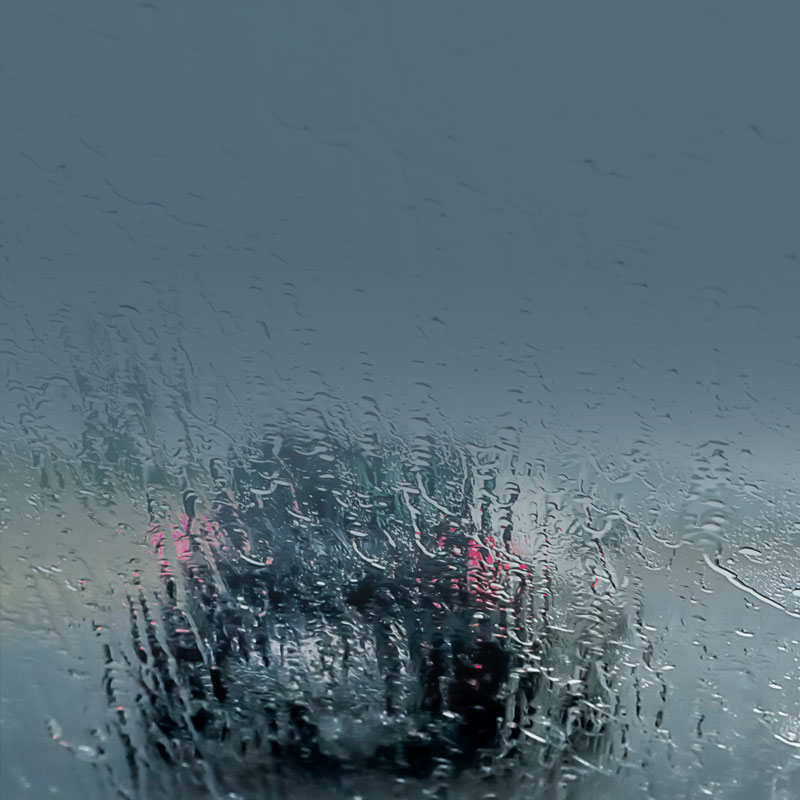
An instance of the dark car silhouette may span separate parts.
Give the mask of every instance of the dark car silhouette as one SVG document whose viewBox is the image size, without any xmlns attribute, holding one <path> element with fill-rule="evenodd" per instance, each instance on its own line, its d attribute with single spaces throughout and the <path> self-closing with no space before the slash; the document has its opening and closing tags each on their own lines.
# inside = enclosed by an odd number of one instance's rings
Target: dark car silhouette
<svg viewBox="0 0 800 800">
<path fill-rule="evenodd" d="M 523 759 L 533 747 L 542 763 L 555 763 L 567 752 L 591 753 L 603 745 L 613 712 L 614 641 L 623 615 L 614 600 L 614 581 L 599 540 L 588 541 L 579 577 L 586 605 L 578 625 L 564 629 L 555 610 L 559 579 L 550 535 L 542 533 L 543 553 L 521 548 L 513 512 L 525 490 L 525 477 L 514 473 L 501 493 L 498 466 L 465 462 L 464 455 L 438 444 L 421 468 L 408 453 L 366 454 L 351 443 L 294 441 L 274 437 L 244 457 L 212 462 L 210 503 L 201 514 L 196 491 L 185 489 L 181 512 L 170 524 L 153 511 L 149 538 L 160 561 L 162 591 L 151 596 L 143 589 L 129 595 L 131 627 L 129 669 L 137 681 L 136 715 L 154 757 L 175 768 L 201 762 L 267 773 L 290 768 L 329 774 L 344 770 L 389 770 L 398 775 L 425 776 Z M 119 726 L 125 732 L 133 723 L 129 711 Z"/>
</svg>

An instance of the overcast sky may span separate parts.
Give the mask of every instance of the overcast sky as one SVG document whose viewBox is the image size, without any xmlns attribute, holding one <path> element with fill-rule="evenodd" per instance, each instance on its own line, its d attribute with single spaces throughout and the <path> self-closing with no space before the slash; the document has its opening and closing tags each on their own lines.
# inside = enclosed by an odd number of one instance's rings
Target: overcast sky
<svg viewBox="0 0 800 800">
<path fill-rule="evenodd" d="M 180 346 L 195 371 L 257 405 L 279 391 L 322 387 L 355 402 L 366 393 L 387 410 L 435 405 L 453 417 L 600 431 L 634 441 L 645 424 L 666 450 L 675 441 L 736 440 L 783 473 L 796 463 L 800 375 L 800 83 L 800 7 L 791 2 L 563 3 L 212 3 L 9 2 L 0 27 L 2 281 L 3 373 L 30 381 L 66 366 L 68 349 L 91 350 L 90 321 L 137 331 L 156 353 Z"/>
</svg>

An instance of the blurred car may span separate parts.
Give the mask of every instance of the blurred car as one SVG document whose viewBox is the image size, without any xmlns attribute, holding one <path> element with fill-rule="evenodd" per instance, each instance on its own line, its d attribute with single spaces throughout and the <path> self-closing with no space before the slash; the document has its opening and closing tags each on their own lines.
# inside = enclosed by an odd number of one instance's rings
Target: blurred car
<svg viewBox="0 0 800 800">
<path fill-rule="evenodd" d="M 557 763 L 567 753 L 589 753 L 602 748 L 614 713 L 613 677 L 625 612 L 616 600 L 615 580 L 599 537 L 590 535 L 569 509 L 550 502 L 531 476 L 442 442 L 430 447 L 424 456 L 399 449 L 369 453 L 345 440 L 306 441 L 271 437 L 243 456 L 212 462 L 210 508 L 202 515 L 195 491 L 184 490 L 183 507 L 170 524 L 153 512 L 149 537 L 160 564 L 162 593 L 150 600 L 144 591 L 130 595 L 132 669 L 140 687 L 135 704 L 151 750 L 169 766 L 197 761 L 269 772 L 293 766 L 309 771 L 376 769 L 421 776 L 534 758 L 543 765 Z"/>
</svg>

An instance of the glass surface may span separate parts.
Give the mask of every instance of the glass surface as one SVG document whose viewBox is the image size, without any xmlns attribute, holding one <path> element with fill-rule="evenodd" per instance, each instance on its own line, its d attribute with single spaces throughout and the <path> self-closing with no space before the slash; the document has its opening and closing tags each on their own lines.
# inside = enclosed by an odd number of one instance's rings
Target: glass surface
<svg viewBox="0 0 800 800">
<path fill-rule="evenodd" d="M 6 2 L 0 11 L 0 796 L 14 798 L 560 798 L 795 798 L 800 796 L 800 261 L 800 9 L 794 3 L 396 3 Z"/>
</svg>

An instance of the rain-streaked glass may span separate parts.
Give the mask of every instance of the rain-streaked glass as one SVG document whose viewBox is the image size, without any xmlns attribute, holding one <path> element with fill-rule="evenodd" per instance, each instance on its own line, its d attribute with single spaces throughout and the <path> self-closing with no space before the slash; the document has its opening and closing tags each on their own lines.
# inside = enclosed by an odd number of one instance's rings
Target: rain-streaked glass
<svg viewBox="0 0 800 800">
<path fill-rule="evenodd" d="M 530 798 L 794 798 L 800 796 L 800 235 L 799 9 L 789 3 L 494 5 L 471 3 L 5 3 L 0 11 L 0 789 L 3 798 Z"/>
</svg>

